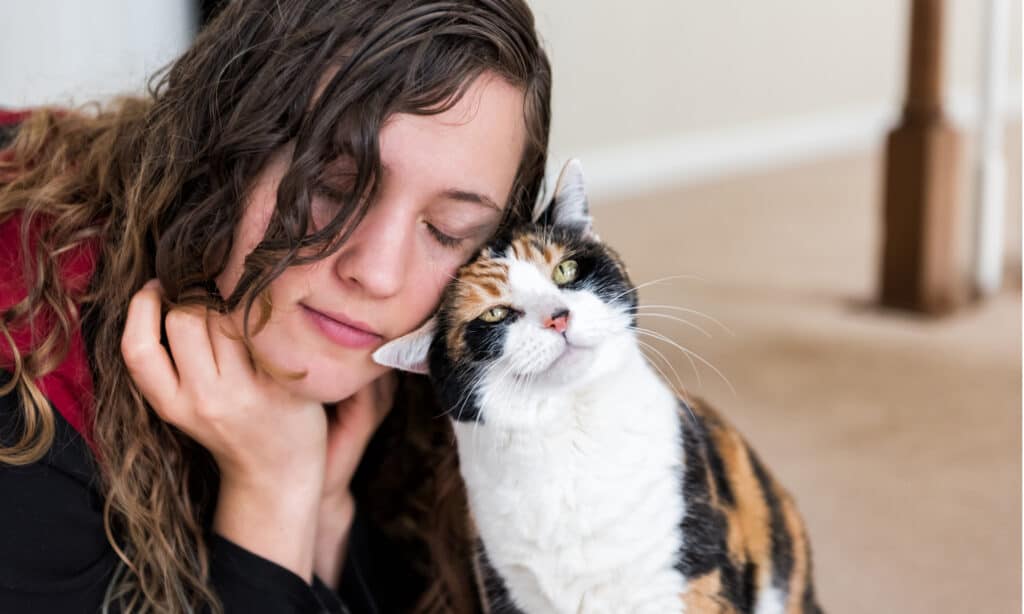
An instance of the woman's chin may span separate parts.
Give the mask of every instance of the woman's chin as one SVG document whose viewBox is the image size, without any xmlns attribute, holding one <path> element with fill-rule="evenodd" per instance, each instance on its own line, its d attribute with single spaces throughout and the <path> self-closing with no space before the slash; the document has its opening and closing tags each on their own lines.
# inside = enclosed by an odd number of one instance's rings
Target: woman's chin
<svg viewBox="0 0 1024 614">
<path fill-rule="evenodd" d="M 374 364 L 369 366 L 340 366 L 336 368 L 327 368 L 323 365 L 307 366 L 304 370 L 305 376 L 297 379 L 282 381 L 282 385 L 296 395 L 323 403 L 333 403 L 348 398 L 386 372 L 387 368 Z"/>
</svg>

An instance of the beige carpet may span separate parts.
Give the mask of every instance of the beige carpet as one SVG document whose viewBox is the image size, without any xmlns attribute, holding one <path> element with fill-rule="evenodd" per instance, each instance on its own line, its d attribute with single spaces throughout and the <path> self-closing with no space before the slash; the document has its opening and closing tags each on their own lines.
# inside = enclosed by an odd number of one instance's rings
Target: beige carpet
<svg viewBox="0 0 1024 614">
<path fill-rule="evenodd" d="M 881 164 L 879 155 L 862 155 L 714 182 L 619 203 L 593 203 L 599 233 L 622 252 L 637 283 L 672 275 L 701 276 L 663 281 L 642 289 L 643 302 L 693 308 L 722 322 L 733 334 L 700 315 L 675 311 L 713 336 L 664 318 L 648 318 L 640 323 L 668 335 L 714 365 L 722 374 L 695 360 L 700 382 L 683 352 L 656 341 L 691 393 L 713 400 L 740 428 L 802 505 L 815 551 L 815 574 L 823 606 L 831 613 L 1009 613 L 1021 611 L 1021 399 L 1020 192 L 1013 188 L 1010 239 L 1015 256 L 1009 287 L 993 299 L 944 320 L 924 320 L 872 307 L 877 259 Z M 1012 142 L 1011 168 L 1020 168 L 1018 136 Z"/>
</svg>

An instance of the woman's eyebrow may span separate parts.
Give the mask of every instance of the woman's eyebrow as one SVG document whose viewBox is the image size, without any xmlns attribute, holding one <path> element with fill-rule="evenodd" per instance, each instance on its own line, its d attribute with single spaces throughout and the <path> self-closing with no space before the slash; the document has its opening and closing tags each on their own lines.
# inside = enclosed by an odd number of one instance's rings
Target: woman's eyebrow
<svg viewBox="0 0 1024 614">
<path fill-rule="evenodd" d="M 440 196 L 455 200 L 479 204 L 493 209 L 501 213 L 503 208 L 496 204 L 494 200 L 484 195 L 469 191 L 451 188 L 442 192 Z"/>
</svg>

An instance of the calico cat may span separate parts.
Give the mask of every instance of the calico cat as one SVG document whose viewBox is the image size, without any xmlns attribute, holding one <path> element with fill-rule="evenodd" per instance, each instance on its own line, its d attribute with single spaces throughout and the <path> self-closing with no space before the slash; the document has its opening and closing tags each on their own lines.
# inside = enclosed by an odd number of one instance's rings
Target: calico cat
<svg viewBox="0 0 1024 614">
<path fill-rule="evenodd" d="M 482 249 L 447 288 L 437 315 L 419 329 L 379 348 L 373 357 L 381 364 L 430 375 L 437 394 L 453 420 L 461 469 L 480 544 L 477 567 L 489 611 L 526 614 L 817 613 L 807 535 L 794 503 L 738 433 L 705 403 L 681 401 L 645 361 L 634 334 L 637 297 L 621 259 L 593 233 L 579 164 L 573 160 L 563 169 L 552 201 L 537 222 L 516 228 Z"/>
</svg>

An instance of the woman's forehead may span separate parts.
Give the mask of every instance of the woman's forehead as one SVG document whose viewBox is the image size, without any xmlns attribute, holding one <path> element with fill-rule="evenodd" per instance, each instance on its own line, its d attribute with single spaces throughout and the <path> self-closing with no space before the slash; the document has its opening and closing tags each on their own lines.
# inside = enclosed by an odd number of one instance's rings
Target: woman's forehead
<svg viewBox="0 0 1024 614">
<path fill-rule="evenodd" d="M 387 168 L 405 181 L 416 181 L 439 190 L 462 196 L 467 195 L 483 204 L 492 203 L 503 207 L 509 198 L 526 142 L 526 132 L 522 91 L 501 79 L 484 75 L 477 79 L 451 108 L 434 115 L 396 114 L 388 119 L 380 133 L 381 161 Z"/>
</svg>

